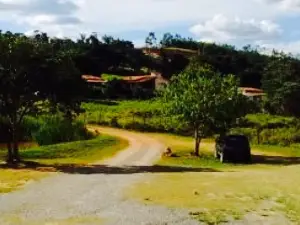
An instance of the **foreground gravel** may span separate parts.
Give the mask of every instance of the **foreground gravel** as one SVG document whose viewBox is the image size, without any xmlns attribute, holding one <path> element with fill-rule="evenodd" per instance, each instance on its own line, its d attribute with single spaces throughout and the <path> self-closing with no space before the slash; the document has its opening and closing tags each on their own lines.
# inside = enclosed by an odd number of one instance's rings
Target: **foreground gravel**
<svg viewBox="0 0 300 225">
<path fill-rule="evenodd" d="M 200 223 L 189 218 L 187 211 L 177 210 L 172 210 L 164 207 L 148 205 L 124 198 L 123 191 L 129 186 L 136 182 L 151 179 L 151 174 L 139 171 L 139 166 L 150 166 L 153 162 L 159 158 L 163 147 L 161 144 L 145 135 L 111 129 L 105 129 L 93 127 L 101 132 L 105 132 L 125 138 L 130 140 L 130 147 L 112 159 L 100 163 L 105 166 L 99 166 L 82 174 L 70 173 L 62 173 L 53 175 L 38 182 L 32 183 L 28 185 L 22 190 L 0 196 L 0 225 L 13 225 L 18 224 L 22 225 L 37 224 L 56 225 L 65 224 L 96 225 L 100 224 L 119 225 L 195 225 Z M 131 166 L 135 166 L 133 170 Z"/>
</svg>

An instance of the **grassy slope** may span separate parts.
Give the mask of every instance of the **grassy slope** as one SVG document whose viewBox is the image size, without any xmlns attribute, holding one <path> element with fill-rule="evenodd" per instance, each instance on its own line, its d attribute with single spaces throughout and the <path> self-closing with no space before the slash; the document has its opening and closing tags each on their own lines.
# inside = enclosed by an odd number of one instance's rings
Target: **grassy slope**
<svg viewBox="0 0 300 225">
<path fill-rule="evenodd" d="M 85 164 L 101 160 L 107 157 L 113 156 L 116 152 L 125 148 L 128 144 L 127 140 L 117 139 L 117 138 L 105 135 L 102 135 L 94 139 L 86 141 L 80 141 L 40 147 L 25 150 L 21 152 L 22 158 L 26 160 L 35 161 L 50 164 L 57 163 L 61 164 L 66 163 Z"/>
<path fill-rule="evenodd" d="M 300 181 L 299 177 L 300 169 L 300 165 L 296 165 L 284 167 L 277 162 L 276 164 L 265 164 L 264 161 L 251 165 L 239 165 L 221 164 L 213 159 L 212 153 L 213 145 L 212 140 L 205 141 L 202 145 L 202 153 L 205 159 L 197 159 L 189 156 L 189 152 L 193 150 L 193 141 L 189 138 L 167 135 L 153 134 L 152 136 L 158 138 L 168 146 L 170 146 L 179 157 L 175 158 L 164 158 L 157 164 L 172 166 L 202 167 L 215 169 L 219 172 L 178 173 L 166 174 L 168 173 L 158 175 L 152 180 L 132 187 L 129 191 L 129 196 L 139 199 L 148 203 L 162 204 L 171 207 L 180 207 L 189 209 L 192 214 L 198 219 L 208 224 L 216 224 L 232 219 L 239 219 L 247 213 L 255 211 L 258 215 L 269 216 L 275 211 L 281 210 L 286 213 L 289 219 L 296 221 L 300 221 Z M 286 157 L 293 157 L 300 156 L 300 148 L 286 148 L 263 146 L 253 146 L 253 153 L 265 157 L 277 156 Z M 291 164 L 296 161 L 290 161 Z"/>
<path fill-rule="evenodd" d="M 85 164 L 95 162 L 106 158 L 112 156 L 117 152 L 125 148 L 129 143 L 125 140 L 119 139 L 106 135 L 102 135 L 97 138 L 92 140 L 75 142 L 41 147 L 35 147 L 21 150 L 21 155 L 24 160 L 27 160 L 50 165 L 53 164 Z M 17 189 L 30 181 L 39 179 L 45 176 L 47 174 L 36 171 L 31 171 L 24 169 L 13 170 L 11 169 L 0 169 L 0 193 L 5 193 Z M 5 150 L 0 151 L 0 155 L 4 156 L 6 152 Z"/>
</svg>

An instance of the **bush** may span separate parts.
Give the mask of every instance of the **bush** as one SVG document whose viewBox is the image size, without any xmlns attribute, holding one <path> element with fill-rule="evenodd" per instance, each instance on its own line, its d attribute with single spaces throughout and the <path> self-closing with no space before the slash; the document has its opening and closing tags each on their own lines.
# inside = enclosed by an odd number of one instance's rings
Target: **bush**
<svg viewBox="0 0 300 225">
<path fill-rule="evenodd" d="M 293 117 L 286 117 L 274 115 L 259 113 L 261 114 L 250 114 L 241 120 L 239 126 L 242 127 L 256 127 L 273 129 L 278 128 L 289 127 L 293 127 L 298 125 L 299 123 L 298 119 L 297 119 Z"/>
<path fill-rule="evenodd" d="M 45 116 L 40 119 L 40 125 L 39 129 L 33 132 L 33 139 L 40 145 L 48 145 L 65 142 L 75 141 L 80 140 L 84 140 L 88 139 L 92 137 L 91 133 L 89 133 L 85 127 L 83 122 L 77 121 L 71 122 L 58 115 L 53 116 Z"/>
<path fill-rule="evenodd" d="M 300 131 L 295 127 L 293 128 L 287 128 L 267 129 L 263 129 L 262 131 L 258 133 L 256 129 L 250 128 L 236 128 L 231 130 L 232 135 L 233 134 L 240 134 L 244 135 L 248 137 L 249 141 L 255 144 L 258 144 L 258 134 L 259 136 L 260 144 L 273 145 L 289 146 L 292 144 L 296 143 L 300 143 Z"/>
<path fill-rule="evenodd" d="M 276 145 L 289 146 L 294 143 L 300 143 L 300 132 L 298 129 L 294 128 L 282 128 L 278 129 L 266 129 L 261 132 L 261 143 L 263 144 Z"/>
<path fill-rule="evenodd" d="M 118 124 L 118 119 L 115 115 L 114 117 L 112 117 L 110 122 L 110 126 L 114 127 L 118 127 L 116 128 L 120 127 L 119 122 Z"/>
</svg>

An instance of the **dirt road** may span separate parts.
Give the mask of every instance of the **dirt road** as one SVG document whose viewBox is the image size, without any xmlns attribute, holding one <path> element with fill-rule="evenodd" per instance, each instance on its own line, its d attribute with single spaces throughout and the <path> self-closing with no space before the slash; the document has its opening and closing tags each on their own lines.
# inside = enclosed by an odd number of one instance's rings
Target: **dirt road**
<svg viewBox="0 0 300 225">
<path fill-rule="evenodd" d="M 187 212 L 179 210 L 172 210 L 162 207 L 150 206 L 124 198 L 123 190 L 138 181 L 146 181 L 152 177 L 150 173 L 145 173 L 154 162 L 159 158 L 164 147 L 160 142 L 146 135 L 136 133 L 127 131 L 123 131 L 107 128 L 89 127 L 102 133 L 106 133 L 124 138 L 129 140 L 130 144 L 128 148 L 111 159 L 101 162 L 95 164 L 95 169 L 81 173 L 60 173 L 28 185 L 22 190 L 0 196 L 0 225 L 30 225 L 34 224 L 57 225 L 66 225 L 70 224 L 91 225 L 107 224 L 118 225 L 178 225 L 190 225 L 199 224 L 198 222 L 188 218 Z"/>
</svg>

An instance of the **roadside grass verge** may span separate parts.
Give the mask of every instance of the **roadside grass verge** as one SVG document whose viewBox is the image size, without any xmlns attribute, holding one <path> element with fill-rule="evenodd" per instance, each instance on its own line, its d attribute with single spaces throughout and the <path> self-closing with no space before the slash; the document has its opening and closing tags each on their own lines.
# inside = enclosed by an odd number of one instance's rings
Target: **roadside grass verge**
<svg viewBox="0 0 300 225">
<path fill-rule="evenodd" d="M 188 209 L 191 216 L 207 224 L 217 224 L 234 220 L 241 220 L 247 213 L 254 213 L 263 218 L 267 217 L 271 218 L 275 212 L 284 214 L 290 221 L 300 221 L 300 180 L 299 176 L 300 170 L 300 149 L 296 146 L 291 147 L 257 146 L 252 146 L 254 157 L 254 163 L 249 165 L 244 165 L 222 164 L 215 160 L 213 156 L 214 144 L 212 140 L 205 140 L 201 147 L 202 157 L 198 159 L 189 155 L 193 148 L 193 138 L 179 137 L 174 135 L 158 134 L 150 134 L 155 138 L 163 142 L 166 146 L 171 147 L 177 157 L 164 157 L 156 164 L 167 166 L 175 166 L 209 168 L 214 169 L 218 172 L 165 173 L 152 175 L 153 179 L 138 184 L 130 188 L 126 194 L 130 198 L 134 198 L 147 204 L 158 204 L 172 207 Z M 267 159 L 277 159 L 272 161 Z"/>
<path fill-rule="evenodd" d="M 0 193 L 9 192 L 17 189 L 23 186 L 28 182 L 42 178 L 49 172 L 56 172 L 55 168 L 58 165 L 70 164 L 75 165 L 85 165 L 89 163 L 93 163 L 114 156 L 118 151 L 122 150 L 128 146 L 128 141 L 107 135 L 102 135 L 94 139 L 86 141 L 80 141 L 46 146 L 21 149 L 20 153 L 23 160 L 43 165 L 42 167 L 35 170 L 31 170 L 22 165 L 14 169 L 3 166 L 0 165 Z M 0 150 L 0 156 L 5 156 L 7 150 Z"/>
<path fill-rule="evenodd" d="M 35 181 L 40 179 L 46 176 L 47 174 L 41 172 L 23 169 L 18 170 L 8 169 L 0 169 L 0 194 L 5 193 L 7 193 L 15 190 L 19 188 L 32 181 Z"/>
<path fill-rule="evenodd" d="M 28 220 L 28 219 L 25 220 L 19 217 L 12 215 L 8 215 L 10 216 L 2 216 L 2 218 L 0 218 L 0 223 L 9 224 L 13 224 L 32 225 L 48 224 L 55 225 L 80 225 L 84 224 L 97 225 L 103 224 L 105 220 L 96 216 L 85 216 L 71 217 L 64 219 L 46 219 L 48 220 L 32 219 Z"/>
<path fill-rule="evenodd" d="M 21 155 L 22 159 L 41 163 L 50 164 L 65 164 L 69 163 L 76 164 L 86 164 L 95 162 L 115 155 L 119 151 L 125 148 L 129 143 L 125 140 L 106 135 L 102 135 L 94 139 L 86 141 L 79 141 L 47 146 L 38 147 L 21 151 Z"/>
</svg>

